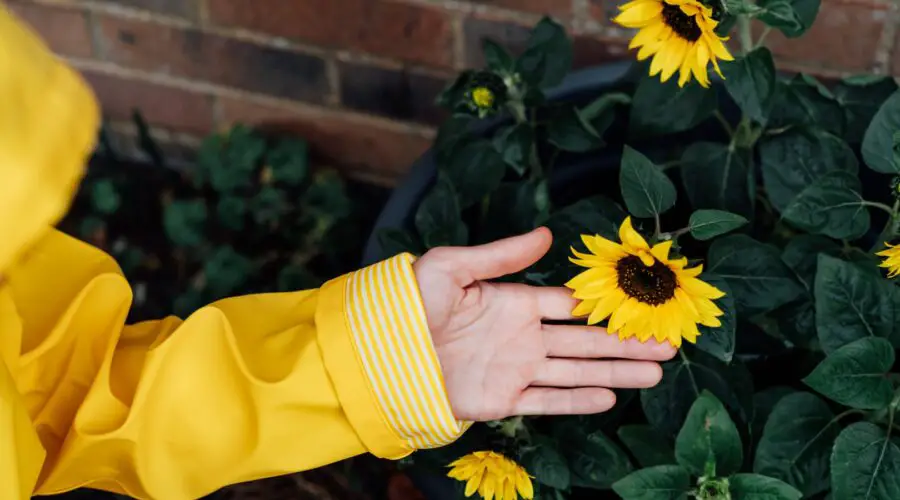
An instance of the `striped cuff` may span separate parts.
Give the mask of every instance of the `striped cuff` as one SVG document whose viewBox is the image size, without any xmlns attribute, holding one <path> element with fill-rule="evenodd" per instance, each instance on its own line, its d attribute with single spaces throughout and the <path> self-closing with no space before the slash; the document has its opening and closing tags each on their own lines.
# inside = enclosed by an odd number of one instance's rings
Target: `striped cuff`
<svg viewBox="0 0 900 500">
<path fill-rule="evenodd" d="M 432 342 L 412 265 L 414 257 L 408 254 L 402 254 L 351 274 L 347 280 L 345 301 L 348 321 L 354 346 L 360 357 L 366 377 L 389 425 L 413 449 L 433 448 L 451 443 L 465 431 L 468 425 L 455 419 L 447 398 L 441 368 Z"/>
</svg>

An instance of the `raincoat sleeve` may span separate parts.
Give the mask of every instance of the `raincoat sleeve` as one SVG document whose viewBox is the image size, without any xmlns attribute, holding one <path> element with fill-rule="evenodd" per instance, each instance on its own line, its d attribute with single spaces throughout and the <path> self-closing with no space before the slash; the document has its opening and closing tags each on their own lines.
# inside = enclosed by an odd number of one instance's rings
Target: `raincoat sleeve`
<svg viewBox="0 0 900 500">
<path fill-rule="evenodd" d="M 209 305 L 183 320 L 172 317 L 128 326 L 124 324 L 133 294 L 115 262 L 101 251 L 52 229 L 67 207 L 93 144 L 99 117 L 96 102 L 80 78 L 58 60 L 0 4 L 0 91 L 6 104 L 0 108 L 0 297 L 0 486 L 4 498 L 28 498 L 33 494 L 51 494 L 86 486 L 142 498 L 173 500 L 198 498 L 228 484 L 312 468 L 365 452 L 396 460 L 417 449 L 450 443 L 465 429 L 450 410 L 408 254 L 333 280 L 318 290 L 231 298 Z"/>
</svg>

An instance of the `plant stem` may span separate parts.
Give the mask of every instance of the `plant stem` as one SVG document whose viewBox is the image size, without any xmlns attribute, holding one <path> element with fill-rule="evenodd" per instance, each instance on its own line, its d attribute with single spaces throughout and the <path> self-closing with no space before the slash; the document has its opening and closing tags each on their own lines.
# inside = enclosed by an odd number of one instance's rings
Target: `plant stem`
<svg viewBox="0 0 900 500">
<path fill-rule="evenodd" d="M 769 34 L 772 30 L 773 29 L 769 26 L 765 26 L 765 27 L 759 38 L 757 40 L 755 46 L 757 48 L 762 47 L 764 44 L 765 40 Z"/>
<path fill-rule="evenodd" d="M 743 14 L 738 16 L 738 26 L 739 36 L 742 52 L 746 55 L 754 49 L 754 43 L 752 35 L 751 19 L 748 15 Z"/>
<path fill-rule="evenodd" d="M 730 137 L 734 137 L 734 130 L 722 113 L 717 109 L 713 112 L 713 115 L 719 122 Z"/>
<path fill-rule="evenodd" d="M 888 213 L 888 219 L 876 242 L 874 244 L 871 250 L 873 253 L 879 249 L 881 244 L 894 238 L 897 234 L 900 227 L 900 198 L 894 202 L 893 207 L 889 207 L 885 204 L 863 200 L 862 205 L 882 209 Z"/>
<path fill-rule="evenodd" d="M 890 219 L 888 223 L 891 224 L 896 216 L 897 209 L 898 205 L 897 203 L 892 207 L 882 203 L 865 200 L 860 201 L 861 206 L 866 206 L 882 210 L 888 214 Z"/>
</svg>

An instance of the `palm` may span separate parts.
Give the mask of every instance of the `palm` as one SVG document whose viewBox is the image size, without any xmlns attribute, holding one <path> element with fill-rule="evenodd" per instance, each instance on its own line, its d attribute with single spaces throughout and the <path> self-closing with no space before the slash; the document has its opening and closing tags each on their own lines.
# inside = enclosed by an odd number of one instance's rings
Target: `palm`
<svg viewBox="0 0 900 500">
<path fill-rule="evenodd" d="M 630 342 L 620 343 L 597 327 L 546 325 L 543 320 L 570 319 L 574 301 L 566 290 L 482 281 L 519 271 L 540 258 L 549 246 L 548 233 L 539 231 L 522 237 L 504 240 L 480 247 L 432 250 L 417 262 L 415 268 L 429 327 L 444 374 L 447 394 L 456 417 L 461 420 L 486 421 L 519 414 L 592 413 L 606 410 L 614 404 L 615 398 L 609 387 L 645 387 L 657 384 L 661 373 L 658 364 L 647 361 L 596 361 L 589 358 L 626 358 L 642 360 L 664 360 L 675 354 L 668 346 Z"/>
</svg>

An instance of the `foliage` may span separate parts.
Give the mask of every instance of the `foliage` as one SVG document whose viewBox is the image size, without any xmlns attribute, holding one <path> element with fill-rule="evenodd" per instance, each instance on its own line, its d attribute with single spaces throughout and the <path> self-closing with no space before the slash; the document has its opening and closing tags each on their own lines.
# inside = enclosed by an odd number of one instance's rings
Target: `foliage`
<svg viewBox="0 0 900 500">
<path fill-rule="evenodd" d="M 628 213 L 650 241 L 675 240 L 674 248 L 692 261 L 705 260 L 704 279 L 728 293 L 718 304 L 725 312 L 721 328 L 703 328 L 701 338 L 664 365 L 664 380 L 656 387 L 636 392 L 619 391 L 617 408 L 607 415 L 574 418 L 518 419 L 474 427 L 472 435 L 448 449 L 418 454 L 411 461 L 437 468 L 463 453 L 490 448 L 518 458 L 535 477 L 541 498 L 579 498 L 590 490 L 610 490 L 626 500 L 682 499 L 783 499 L 894 500 L 900 497 L 900 437 L 896 418 L 900 395 L 894 352 L 900 341 L 900 294 L 896 285 L 885 278 L 873 253 L 898 235 L 898 203 L 891 199 L 892 176 L 900 174 L 897 140 L 900 129 L 900 91 L 891 79 L 863 76 L 825 84 L 808 75 L 778 75 L 763 38 L 773 28 L 790 37 L 802 36 L 817 16 L 819 0 L 729 0 L 722 26 L 735 26 L 742 49 L 734 62 L 721 64 L 726 79 L 705 90 L 694 82 L 683 88 L 655 77 L 630 76 L 596 94 L 555 98 L 547 91 L 563 80 L 572 62 L 572 45 L 563 28 L 548 18 L 538 23 L 523 53 L 512 54 L 493 42 L 485 43 L 486 69 L 463 74 L 440 99 L 454 113 L 441 127 L 434 146 L 440 174 L 417 208 L 410 228 L 393 228 L 380 235 L 386 252 L 480 243 L 547 225 L 556 239 L 547 257 L 512 280 L 531 284 L 560 286 L 578 272 L 567 260 L 570 244 L 579 247 L 582 232 L 615 239 L 615 229 Z M 492 110 L 459 101 L 471 98 L 470 80 L 486 81 L 485 73 L 505 84 Z M 751 17 L 767 25 L 759 39 L 750 30 Z"/>
<path fill-rule="evenodd" d="M 116 258 L 136 292 L 132 319 L 156 318 L 175 313 L 182 317 L 215 300 L 238 294 L 300 290 L 319 286 L 324 280 L 353 269 L 362 243 L 360 225 L 343 180 L 333 171 L 311 169 L 305 141 L 295 138 L 266 136 L 240 124 L 223 133 L 210 135 L 202 142 L 195 165 L 182 173 L 166 166 L 162 153 L 145 131 L 143 135 L 144 148 L 156 166 L 126 164 L 115 151 L 107 150 L 96 156 L 63 229 L 102 248 Z"/>
</svg>

